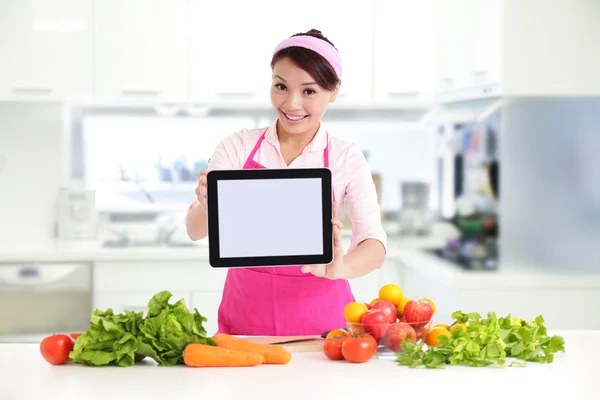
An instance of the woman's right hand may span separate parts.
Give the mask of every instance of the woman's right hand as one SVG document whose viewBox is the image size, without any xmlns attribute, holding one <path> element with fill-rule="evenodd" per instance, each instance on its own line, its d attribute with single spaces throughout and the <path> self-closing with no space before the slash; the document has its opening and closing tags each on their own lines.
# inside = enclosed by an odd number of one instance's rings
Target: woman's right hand
<svg viewBox="0 0 600 400">
<path fill-rule="evenodd" d="M 196 193 L 197 199 L 205 208 L 207 204 L 207 170 L 202 170 L 198 175 L 198 185 L 196 189 Z"/>
</svg>

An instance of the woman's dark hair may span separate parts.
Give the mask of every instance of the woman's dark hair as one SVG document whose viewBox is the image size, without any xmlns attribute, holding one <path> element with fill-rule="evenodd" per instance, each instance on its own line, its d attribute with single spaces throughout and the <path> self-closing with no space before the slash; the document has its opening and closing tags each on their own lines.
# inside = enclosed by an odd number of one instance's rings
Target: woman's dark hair
<svg viewBox="0 0 600 400">
<path fill-rule="evenodd" d="M 271 63 L 272 69 L 276 62 L 284 58 L 288 58 L 296 65 L 305 71 L 314 78 L 318 85 L 328 91 L 332 91 L 340 81 L 335 71 L 329 62 L 319 54 L 311 50 L 301 47 L 288 47 L 277 52 L 273 57 Z M 321 34 L 320 30 L 312 29 L 307 32 L 294 34 L 292 37 L 302 35 L 315 37 L 326 41 L 330 44 L 335 47 L 333 43 Z"/>
</svg>

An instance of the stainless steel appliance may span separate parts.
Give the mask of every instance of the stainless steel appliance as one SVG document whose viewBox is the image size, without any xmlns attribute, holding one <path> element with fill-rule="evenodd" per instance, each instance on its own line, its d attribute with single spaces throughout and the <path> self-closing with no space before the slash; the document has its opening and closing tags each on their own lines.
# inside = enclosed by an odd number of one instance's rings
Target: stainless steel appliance
<svg viewBox="0 0 600 400">
<path fill-rule="evenodd" d="M 430 189 L 429 184 L 422 182 L 401 182 L 400 186 L 401 204 L 401 209 L 399 215 L 400 235 L 430 235 L 434 217 L 434 213 L 430 210 L 429 203 Z"/>
<path fill-rule="evenodd" d="M 88 328 L 92 309 L 92 265 L 85 263 L 47 263 L 39 264 L 26 263 L 22 264 L 0 264 L 0 342 L 39 342 L 47 335 L 55 333 L 68 333 L 83 332 Z"/>
</svg>

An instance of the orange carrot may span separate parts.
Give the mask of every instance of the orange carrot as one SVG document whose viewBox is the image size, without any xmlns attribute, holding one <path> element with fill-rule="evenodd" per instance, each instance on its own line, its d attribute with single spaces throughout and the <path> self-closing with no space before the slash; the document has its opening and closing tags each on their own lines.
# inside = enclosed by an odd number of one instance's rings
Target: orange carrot
<svg viewBox="0 0 600 400">
<path fill-rule="evenodd" d="M 239 338 L 238 337 L 227 334 L 222 333 L 218 333 L 212 336 L 213 340 L 217 343 L 217 345 L 221 342 L 225 340 L 241 340 L 246 341 L 245 339 Z"/>
<path fill-rule="evenodd" d="M 264 356 L 264 364 L 286 364 L 291 360 L 292 356 L 286 349 L 281 346 L 255 343 L 245 340 L 231 339 L 233 340 L 220 340 L 217 346 L 234 350 L 257 353 Z"/>
<path fill-rule="evenodd" d="M 194 367 L 236 367 L 255 366 L 264 363 L 264 356 L 258 353 L 238 350 L 202 344 L 189 344 L 185 347 L 183 355 L 184 362 L 187 366 Z"/>
</svg>

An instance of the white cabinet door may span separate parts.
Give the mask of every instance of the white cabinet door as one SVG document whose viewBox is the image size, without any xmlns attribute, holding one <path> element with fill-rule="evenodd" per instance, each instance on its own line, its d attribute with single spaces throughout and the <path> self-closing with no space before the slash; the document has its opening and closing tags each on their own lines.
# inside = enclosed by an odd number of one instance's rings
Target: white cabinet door
<svg viewBox="0 0 600 400">
<path fill-rule="evenodd" d="M 409 0 L 375 0 L 374 55 L 375 70 L 374 77 L 375 101 L 381 103 L 430 102 L 433 98 L 433 53 L 434 49 L 433 6 L 432 0 L 413 1 Z"/>
<path fill-rule="evenodd" d="M 193 292 L 191 299 L 191 307 L 196 308 L 201 315 L 207 318 L 207 320 L 204 325 L 208 335 L 214 335 L 218 330 L 218 310 L 222 297 L 222 292 Z"/>
<path fill-rule="evenodd" d="M 372 2 L 363 0 L 352 0 L 344 3 L 345 15 L 343 19 L 331 17 L 339 13 L 339 3 L 334 1 L 306 0 L 301 7 L 294 3 L 279 2 L 271 0 L 259 0 L 251 2 L 226 1 L 214 2 L 190 0 L 190 17 L 194 23 L 192 27 L 191 62 L 191 99 L 196 102 L 260 101 L 268 103 L 272 77 L 270 65 L 273 51 L 279 42 L 294 34 L 314 29 L 319 30 L 334 43 L 341 55 L 344 68 L 342 84 L 337 103 L 353 102 L 364 103 L 371 101 L 371 52 Z M 230 72 L 224 73 L 224 68 L 230 68 Z"/>
<path fill-rule="evenodd" d="M 474 0 L 455 0 L 451 1 L 441 0 L 435 0 L 434 7 L 435 49 L 435 81 L 434 86 L 436 93 L 441 93 L 469 88 L 473 86 L 474 44 L 474 4 Z"/>
<path fill-rule="evenodd" d="M 95 80 L 94 88 L 95 100 L 102 102 L 154 101 L 169 102 L 178 102 L 187 100 L 187 58 L 186 53 L 188 40 L 187 23 L 187 0 L 103 0 L 94 2 L 95 50 Z"/>
<path fill-rule="evenodd" d="M 475 28 L 474 41 L 474 64 L 472 72 L 475 86 L 485 86 L 500 85 L 501 81 L 502 43 L 503 0 L 480 0 L 475 2 L 474 7 L 474 24 Z"/>
<path fill-rule="evenodd" d="M 188 292 L 196 291 L 221 292 L 225 281 L 227 270 L 211 268 L 207 261 L 198 261 L 120 261 L 98 262 L 94 264 L 93 276 L 94 280 L 94 290 L 100 292 L 130 292 L 134 283 L 135 290 L 155 293 L 165 290 L 172 292 Z"/>
<path fill-rule="evenodd" d="M 314 4 L 306 9 L 307 14 L 305 19 L 298 19 L 299 23 L 304 21 L 304 31 L 314 28 L 321 30 L 324 35 L 333 42 L 339 53 L 342 61 L 342 82 L 336 103 L 343 104 L 349 103 L 362 104 L 368 104 L 373 100 L 372 89 L 372 56 L 373 3 L 369 0 L 348 0 L 343 2 L 343 17 L 339 18 L 333 17 L 340 13 L 340 3 L 329 0 L 314 1 Z M 289 12 L 295 18 L 299 17 L 293 12 Z M 313 26 L 310 24 L 314 20 Z"/>
<path fill-rule="evenodd" d="M 136 292 L 122 293 L 100 292 L 98 293 L 94 293 L 93 300 L 93 307 L 102 311 L 112 308 L 115 314 L 124 312 L 126 310 L 137 312 L 143 312 L 143 316 L 146 317 L 148 310 L 148 301 L 157 293 L 149 292 Z M 175 292 L 169 301 L 172 305 L 181 299 L 185 301 L 187 307 L 191 310 L 191 297 L 190 293 L 184 292 Z"/>
<path fill-rule="evenodd" d="M 268 101 L 271 81 L 270 58 L 279 38 L 271 30 L 272 18 L 289 18 L 279 11 L 277 3 L 273 8 L 273 2 L 268 0 L 245 1 L 227 0 L 218 1 L 190 0 L 191 39 L 190 50 L 190 96 L 192 101 L 202 103 L 227 102 Z"/>
<path fill-rule="evenodd" d="M 333 0 L 305 0 L 302 7 L 298 7 L 296 3 L 286 3 L 283 7 L 285 18 L 281 18 L 275 22 L 275 32 L 280 32 L 281 40 L 296 33 L 305 32 L 311 29 L 317 29 L 334 44 L 340 55 L 342 62 L 342 84 L 335 104 L 364 104 L 372 102 L 372 53 L 373 5 L 372 0 L 350 0 L 343 2 L 343 18 L 335 18 L 340 12 L 340 3 Z"/>
<path fill-rule="evenodd" d="M 369 303 L 378 297 L 379 291 L 382 285 L 381 276 L 381 270 L 378 269 L 373 271 L 367 275 L 349 280 L 349 283 L 356 301 L 363 303 Z"/>
<path fill-rule="evenodd" d="M 92 16 L 91 0 L 56 0 L 52 1 L 36 0 L 31 1 L 11 0 L 2 0 L 0 6 L 0 100 L 23 101 L 56 101 L 87 100 L 91 99 L 92 79 Z"/>
</svg>

